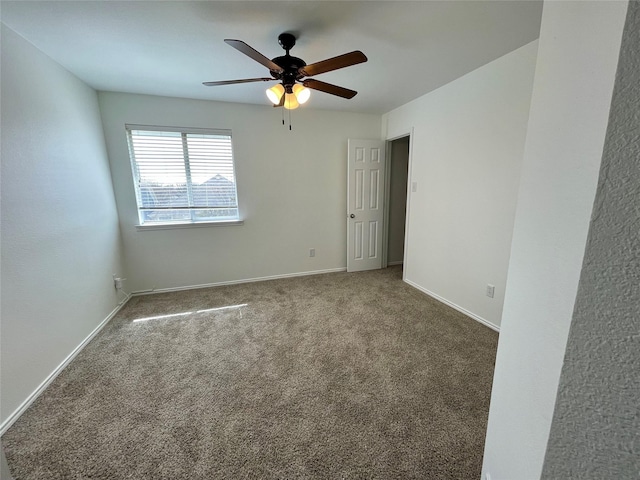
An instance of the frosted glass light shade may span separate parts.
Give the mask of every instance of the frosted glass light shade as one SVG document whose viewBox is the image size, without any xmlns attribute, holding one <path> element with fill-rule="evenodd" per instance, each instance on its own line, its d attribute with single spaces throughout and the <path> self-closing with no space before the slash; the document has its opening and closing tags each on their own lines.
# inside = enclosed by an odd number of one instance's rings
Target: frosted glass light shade
<svg viewBox="0 0 640 480">
<path fill-rule="evenodd" d="M 291 94 L 286 94 L 285 98 L 284 107 L 285 109 L 292 110 L 298 108 L 299 104 L 298 100 L 296 99 L 295 95 Z"/>
<path fill-rule="evenodd" d="M 274 105 L 278 105 L 282 96 L 285 92 L 285 90 L 282 84 L 278 84 L 266 90 L 266 94 L 268 98 Z"/>
<path fill-rule="evenodd" d="M 299 84 L 295 84 L 293 87 L 293 92 L 299 104 L 304 104 L 310 97 L 310 90 Z"/>
</svg>

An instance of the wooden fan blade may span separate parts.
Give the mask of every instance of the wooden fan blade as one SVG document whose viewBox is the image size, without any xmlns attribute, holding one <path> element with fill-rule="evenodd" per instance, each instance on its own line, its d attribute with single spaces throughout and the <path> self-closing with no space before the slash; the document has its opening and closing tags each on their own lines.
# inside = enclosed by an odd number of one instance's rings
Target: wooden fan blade
<svg viewBox="0 0 640 480">
<path fill-rule="evenodd" d="M 278 73 L 282 73 L 283 69 L 261 53 L 254 49 L 244 42 L 239 40 L 229 39 L 225 39 L 224 42 L 268 68 L 270 70 Z"/>
<path fill-rule="evenodd" d="M 338 96 L 349 99 L 353 98 L 357 93 L 357 91 L 352 90 L 324 82 L 313 79 L 305 79 L 302 83 L 305 87 Z"/>
<path fill-rule="evenodd" d="M 208 86 L 215 86 L 224 85 L 237 84 L 254 82 L 267 81 L 273 81 L 277 79 L 272 78 L 263 77 L 259 78 L 243 79 L 237 80 L 217 81 L 207 82 L 203 82 L 203 85 Z"/>
<path fill-rule="evenodd" d="M 302 67 L 297 71 L 304 76 L 313 76 L 335 70 L 354 65 L 365 62 L 369 59 L 360 51 L 354 51 Z"/>
</svg>

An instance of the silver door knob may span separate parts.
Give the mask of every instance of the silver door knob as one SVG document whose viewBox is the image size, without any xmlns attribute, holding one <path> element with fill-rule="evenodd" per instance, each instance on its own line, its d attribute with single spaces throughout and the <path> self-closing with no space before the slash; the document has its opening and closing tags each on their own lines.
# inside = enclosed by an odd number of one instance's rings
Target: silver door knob
<svg viewBox="0 0 640 480">
<path fill-rule="evenodd" d="M 353 218 L 351 219 L 355 218 L 355 214 L 350 214 L 350 218 Z"/>
</svg>

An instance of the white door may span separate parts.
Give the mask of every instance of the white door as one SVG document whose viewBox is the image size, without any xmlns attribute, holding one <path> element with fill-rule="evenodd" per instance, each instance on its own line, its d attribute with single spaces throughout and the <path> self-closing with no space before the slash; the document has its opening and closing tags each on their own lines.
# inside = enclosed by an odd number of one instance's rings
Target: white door
<svg viewBox="0 0 640 480">
<path fill-rule="evenodd" d="M 376 269 L 382 268 L 382 242 L 384 209 L 383 204 L 385 164 L 385 149 L 383 141 L 375 140 L 357 140 L 349 139 L 348 143 L 347 236 L 347 268 L 348 272 Z"/>
</svg>

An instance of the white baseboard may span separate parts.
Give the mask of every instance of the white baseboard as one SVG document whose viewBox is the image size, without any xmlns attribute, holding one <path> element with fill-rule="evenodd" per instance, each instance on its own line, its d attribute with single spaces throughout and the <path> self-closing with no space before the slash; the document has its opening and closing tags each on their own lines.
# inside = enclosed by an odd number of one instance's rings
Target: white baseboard
<svg viewBox="0 0 640 480">
<path fill-rule="evenodd" d="M 500 330 L 499 326 L 498 326 L 478 315 L 477 315 L 470 311 L 424 288 L 408 279 L 404 279 L 404 281 L 413 287 L 428 295 L 438 301 L 460 312 L 497 332 L 501 331 Z"/>
<path fill-rule="evenodd" d="M 0 426 L 0 436 L 4 434 L 11 426 L 28 408 L 62 371 L 80 352 L 107 324 L 124 306 L 132 296 L 128 294 L 112 311 L 64 360 L 61 364 L 56 367 L 53 371 L 27 398 Z"/>
<path fill-rule="evenodd" d="M 243 279 L 202 284 L 186 286 L 165 288 L 155 288 L 148 290 L 144 290 L 132 292 L 132 296 L 146 295 L 151 294 L 172 292 L 195 289 L 207 288 L 219 286 L 239 284 L 288 278 L 321 274 L 341 272 L 346 271 L 346 267 L 341 267 L 339 268 L 293 273 Z"/>
</svg>

